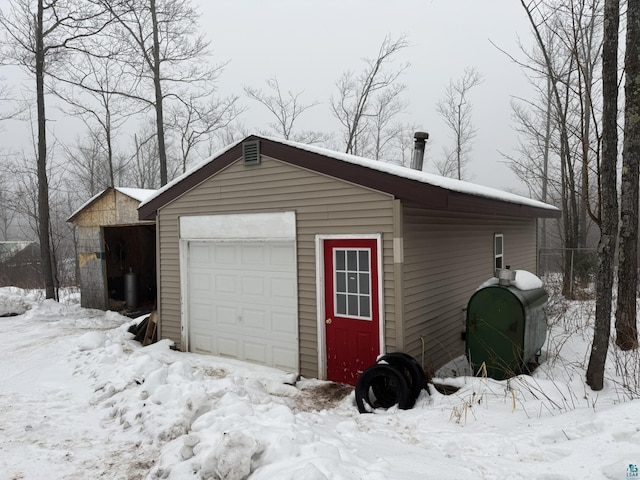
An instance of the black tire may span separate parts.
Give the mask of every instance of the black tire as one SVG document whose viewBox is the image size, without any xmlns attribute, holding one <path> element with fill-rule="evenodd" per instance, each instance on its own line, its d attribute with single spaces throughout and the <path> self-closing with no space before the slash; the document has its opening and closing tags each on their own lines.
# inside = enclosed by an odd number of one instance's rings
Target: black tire
<svg viewBox="0 0 640 480">
<path fill-rule="evenodd" d="M 397 404 L 399 408 L 404 410 L 412 408 L 415 403 L 415 398 L 412 394 L 403 375 L 392 366 L 384 364 L 377 364 L 368 368 L 361 374 L 356 383 L 355 392 L 356 402 L 360 413 L 367 413 L 376 408 L 389 408 Z"/>
<path fill-rule="evenodd" d="M 385 363 L 395 368 L 402 373 L 414 398 L 417 399 L 423 389 L 426 389 L 427 381 L 424 371 L 419 363 L 411 356 L 402 352 L 393 352 L 384 355 L 378 359 L 377 363 L 381 365 Z"/>
</svg>

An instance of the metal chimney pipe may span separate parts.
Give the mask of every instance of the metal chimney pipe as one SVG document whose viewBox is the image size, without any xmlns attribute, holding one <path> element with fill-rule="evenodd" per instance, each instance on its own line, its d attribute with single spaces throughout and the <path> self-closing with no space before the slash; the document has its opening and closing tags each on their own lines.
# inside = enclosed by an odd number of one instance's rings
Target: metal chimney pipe
<svg viewBox="0 0 640 480">
<path fill-rule="evenodd" d="M 411 163 L 411 168 L 422 172 L 425 149 L 426 140 L 429 138 L 429 134 L 426 132 L 415 132 L 414 137 L 415 141 L 413 155 Z"/>
</svg>

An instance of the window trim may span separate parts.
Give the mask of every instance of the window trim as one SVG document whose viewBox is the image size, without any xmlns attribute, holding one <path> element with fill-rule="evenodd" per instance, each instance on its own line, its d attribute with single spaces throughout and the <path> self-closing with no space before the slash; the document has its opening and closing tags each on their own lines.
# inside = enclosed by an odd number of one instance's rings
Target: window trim
<svg viewBox="0 0 640 480">
<path fill-rule="evenodd" d="M 505 268 L 504 253 L 504 234 L 500 233 L 495 233 L 493 237 L 493 248 L 494 258 L 493 262 L 494 270 L 502 269 Z M 497 245 L 498 239 L 500 239 L 501 253 L 497 253 Z M 498 266 L 498 261 L 500 262 L 500 266 Z"/>
</svg>

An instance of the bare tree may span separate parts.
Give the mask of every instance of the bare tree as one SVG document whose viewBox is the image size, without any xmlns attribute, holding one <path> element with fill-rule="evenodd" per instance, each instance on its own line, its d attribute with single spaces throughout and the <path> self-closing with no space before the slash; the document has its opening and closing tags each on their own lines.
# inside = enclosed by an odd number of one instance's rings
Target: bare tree
<svg viewBox="0 0 640 480">
<path fill-rule="evenodd" d="M 251 132 L 242 121 L 236 121 L 223 128 L 216 131 L 213 137 L 208 139 L 206 154 L 208 158 L 213 155 L 221 148 L 241 140 L 251 134 Z"/>
<path fill-rule="evenodd" d="M 445 149 L 445 158 L 435 166 L 443 176 L 450 176 L 452 172 L 459 181 L 463 178 L 463 172 L 469 160 L 469 155 L 471 148 L 471 143 L 477 132 L 472 122 L 472 107 L 468 100 L 469 91 L 483 82 L 483 77 L 474 67 L 466 68 L 461 78 L 456 81 L 451 80 L 446 88 L 444 96 L 436 103 L 436 110 L 453 134 L 454 148 Z"/>
<path fill-rule="evenodd" d="M 12 208 L 10 192 L 10 186 L 6 180 L 7 174 L 0 172 L 0 239 L 8 241 L 10 229 L 16 217 L 16 211 Z"/>
<path fill-rule="evenodd" d="M 0 105 L 2 108 L 0 111 L 0 121 L 12 119 L 18 116 L 24 109 L 16 100 L 12 95 L 11 89 L 3 83 L 4 78 L 0 77 Z M 2 59 L 0 59 L 0 65 L 2 65 Z"/>
<path fill-rule="evenodd" d="M 243 109 L 239 107 L 237 103 L 238 97 L 233 95 L 223 98 L 212 96 L 205 100 L 196 95 L 187 95 L 180 98 L 180 101 L 170 106 L 167 125 L 168 129 L 174 132 L 179 140 L 181 173 L 186 172 L 190 158 L 199 145 L 207 142 L 218 130 L 226 128 L 230 124 L 242 113 Z"/>
<path fill-rule="evenodd" d="M 558 202 L 563 210 L 561 234 L 565 253 L 564 257 L 563 294 L 571 299 L 576 293 L 575 278 L 572 274 L 572 265 L 582 261 L 583 251 L 587 241 L 587 233 L 592 221 L 597 221 L 597 214 L 590 200 L 598 195 L 593 193 L 599 168 L 601 135 L 593 91 L 593 85 L 599 80 L 594 74 L 599 64 L 601 44 L 601 0 L 568 0 L 564 2 L 528 2 L 521 0 L 521 4 L 527 14 L 536 41 L 537 55 L 529 55 L 530 62 L 527 66 L 535 76 L 542 78 L 547 86 L 551 118 L 554 124 L 549 146 L 557 160 L 559 176 L 556 185 L 560 186 Z"/>
<path fill-rule="evenodd" d="M 8 180 L 9 176 L 5 172 L 0 172 L 0 239 L 4 240 L 8 240 L 9 236 L 9 230 L 14 220 L 16 215 L 15 211 L 11 208 L 10 199 L 7 193 L 10 189 L 10 185 Z M 10 94 L 10 90 L 2 83 L 4 79 L 0 77 L 0 105 L 4 106 L 14 101 Z M 18 112 L 15 110 L 11 109 L 8 111 L 0 111 L 0 120 L 6 120 L 14 117 Z"/>
<path fill-rule="evenodd" d="M 280 136 L 286 140 L 298 141 L 304 143 L 317 143 L 322 141 L 326 138 L 326 134 L 310 131 L 294 132 L 294 126 L 300 115 L 309 109 L 320 104 L 317 100 L 310 103 L 303 103 L 300 97 L 305 91 L 294 92 L 288 91 L 284 94 L 276 77 L 273 77 L 266 80 L 266 84 L 270 92 L 266 93 L 259 89 L 248 86 L 244 87 L 245 94 L 250 98 L 260 103 L 268 109 L 275 119 L 269 126 L 276 135 Z"/>
<path fill-rule="evenodd" d="M 139 188 L 152 189 L 160 187 L 157 174 L 159 167 L 158 143 L 154 125 L 150 121 L 146 121 L 133 136 L 134 146 L 134 151 L 130 159 L 132 165 L 128 173 L 129 177 L 128 183 Z"/>
<path fill-rule="evenodd" d="M 592 389 L 597 391 L 603 388 L 605 367 L 610 335 L 615 252 L 618 223 L 617 181 L 616 174 L 618 154 L 618 36 L 620 9 L 619 0 L 604 0 L 604 23 L 602 61 L 602 91 L 603 101 L 602 124 L 602 159 L 600 171 L 600 238 L 598 250 L 598 269 L 596 281 L 596 312 L 593 341 L 585 379 Z"/>
<path fill-rule="evenodd" d="M 391 158 L 396 154 L 394 147 L 394 141 L 400 135 L 404 133 L 404 125 L 395 119 L 407 108 L 407 102 L 400 97 L 404 89 L 398 85 L 393 85 L 374 100 L 372 110 L 373 114 L 369 122 L 370 126 L 369 130 L 372 138 L 367 156 L 376 160 Z M 410 140 L 413 135 L 409 135 Z"/>
<path fill-rule="evenodd" d="M 559 171 L 550 161 L 552 147 L 551 142 L 556 132 L 556 126 L 551 117 L 552 107 L 548 89 L 538 88 L 540 99 L 525 102 L 513 100 L 511 104 L 513 129 L 519 134 L 519 143 L 516 149 L 518 155 L 509 155 L 502 152 L 503 157 L 509 161 L 509 167 L 527 187 L 531 197 L 546 202 L 552 200 L 561 189 L 558 181 Z M 544 238 L 541 238 L 540 246 L 544 245 Z M 550 187 L 555 194 L 550 195 Z"/>
<path fill-rule="evenodd" d="M 618 291 L 616 315 L 616 344 L 624 351 L 638 348 L 636 308 L 638 281 L 638 226 L 640 143 L 640 4 L 631 0 L 627 5 L 627 18 L 625 62 L 625 93 L 623 159 L 621 190 L 619 267 L 618 272 Z"/>
<path fill-rule="evenodd" d="M 113 92 L 120 90 L 125 90 L 129 88 L 125 83 L 128 79 L 123 73 L 122 66 L 111 57 L 102 44 L 105 39 L 96 39 L 88 45 L 84 44 L 85 51 L 78 52 L 63 70 L 54 75 L 60 85 L 53 86 L 53 92 L 68 104 L 68 108 L 63 110 L 70 116 L 80 118 L 86 125 L 92 148 L 97 147 L 95 154 L 108 166 L 107 171 L 100 174 L 109 181 L 101 182 L 103 187 L 116 186 L 115 147 L 117 130 L 137 111 L 132 101 Z M 100 163 L 92 161 L 87 164 L 100 168 Z M 80 152 L 87 152 L 86 146 L 80 145 Z M 94 173 L 87 172 L 91 178 Z"/>
<path fill-rule="evenodd" d="M 115 92 L 142 102 L 154 110 L 160 177 L 160 185 L 166 185 L 169 174 L 165 113 L 168 102 L 193 95 L 198 91 L 200 98 L 207 98 L 212 94 L 215 81 L 225 65 L 212 66 L 208 63 L 209 43 L 202 34 L 198 33 L 198 13 L 187 0 L 142 0 L 134 2 L 115 2 L 111 0 L 93 0 L 99 3 L 113 15 L 120 27 L 111 34 L 125 41 L 125 46 L 115 54 L 132 80 L 133 89 L 128 91 Z"/>
<path fill-rule="evenodd" d="M 387 35 L 381 45 L 376 58 L 364 59 L 366 65 L 363 71 L 357 74 L 351 71 L 344 72 L 335 84 L 338 89 L 338 98 L 331 97 L 331 111 L 344 128 L 345 149 L 346 153 L 360 154 L 364 149 L 364 139 L 366 130 L 370 127 L 368 120 L 376 115 L 374 109 L 376 104 L 380 105 L 380 100 L 376 101 L 376 97 L 387 94 L 387 98 L 396 98 L 406 87 L 398 82 L 400 76 L 410 65 L 403 64 L 394 69 L 388 68 L 395 56 L 409 45 L 404 35 L 396 39 Z M 389 97 L 389 90 L 397 92 Z"/>
<path fill-rule="evenodd" d="M 119 186 L 125 174 L 126 160 L 121 154 L 112 153 L 112 160 L 107 159 L 108 151 L 106 147 L 105 133 L 100 127 L 89 125 L 83 135 L 77 138 L 73 146 L 63 146 L 65 161 L 59 168 L 65 172 L 66 177 L 74 187 L 72 200 L 90 198 L 110 186 Z"/>
<path fill-rule="evenodd" d="M 6 39 L 3 43 L 3 56 L 11 59 L 34 77 L 37 109 L 37 154 L 38 230 L 46 298 L 56 298 L 56 284 L 50 230 L 49 188 L 47 173 L 47 136 L 45 94 L 45 81 L 47 73 L 56 67 L 56 63 L 61 62 L 67 52 L 104 27 L 95 21 L 101 15 L 87 3 L 70 0 L 65 2 L 38 0 L 35 4 L 29 0 L 10 0 L 8 11 L 0 11 L 0 23 L 6 34 Z"/>
</svg>

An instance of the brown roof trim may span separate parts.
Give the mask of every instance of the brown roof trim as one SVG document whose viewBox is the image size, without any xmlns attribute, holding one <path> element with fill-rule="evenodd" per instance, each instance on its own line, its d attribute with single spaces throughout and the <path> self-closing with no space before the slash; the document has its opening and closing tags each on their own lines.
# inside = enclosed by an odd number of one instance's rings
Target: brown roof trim
<svg viewBox="0 0 640 480">
<path fill-rule="evenodd" d="M 256 136 L 251 136 L 244 140 L 260 140 L 260 153 L 281 161 L 376 190 L 390 194 L 404 202 L 430 209 L 490 215 L 536 218 L 540 217 L 557 218 L 561 216 L 560 211 L 513 203 L 471 194 L 458 192 L 354 164 L 286 144 Z M 214 159 L 192 174 L 187 176 L 138 209 L 140 220 L 154 220 L 157 210 L 235 161 L 242 156 L 241 142 Z"/>
<path fill-rule="evenodd" d="M 139 220 L 155 220 L 157 210 L 166 204 L 170 202 L 204 181 L 222 169 L 226 167 L 238 159 L 242 156 L 242 143 L 239 143 L 219 156 L 211 160 L 197 171 L 178 182 L 139 208 L 138 213 Z"/>
</svg>

